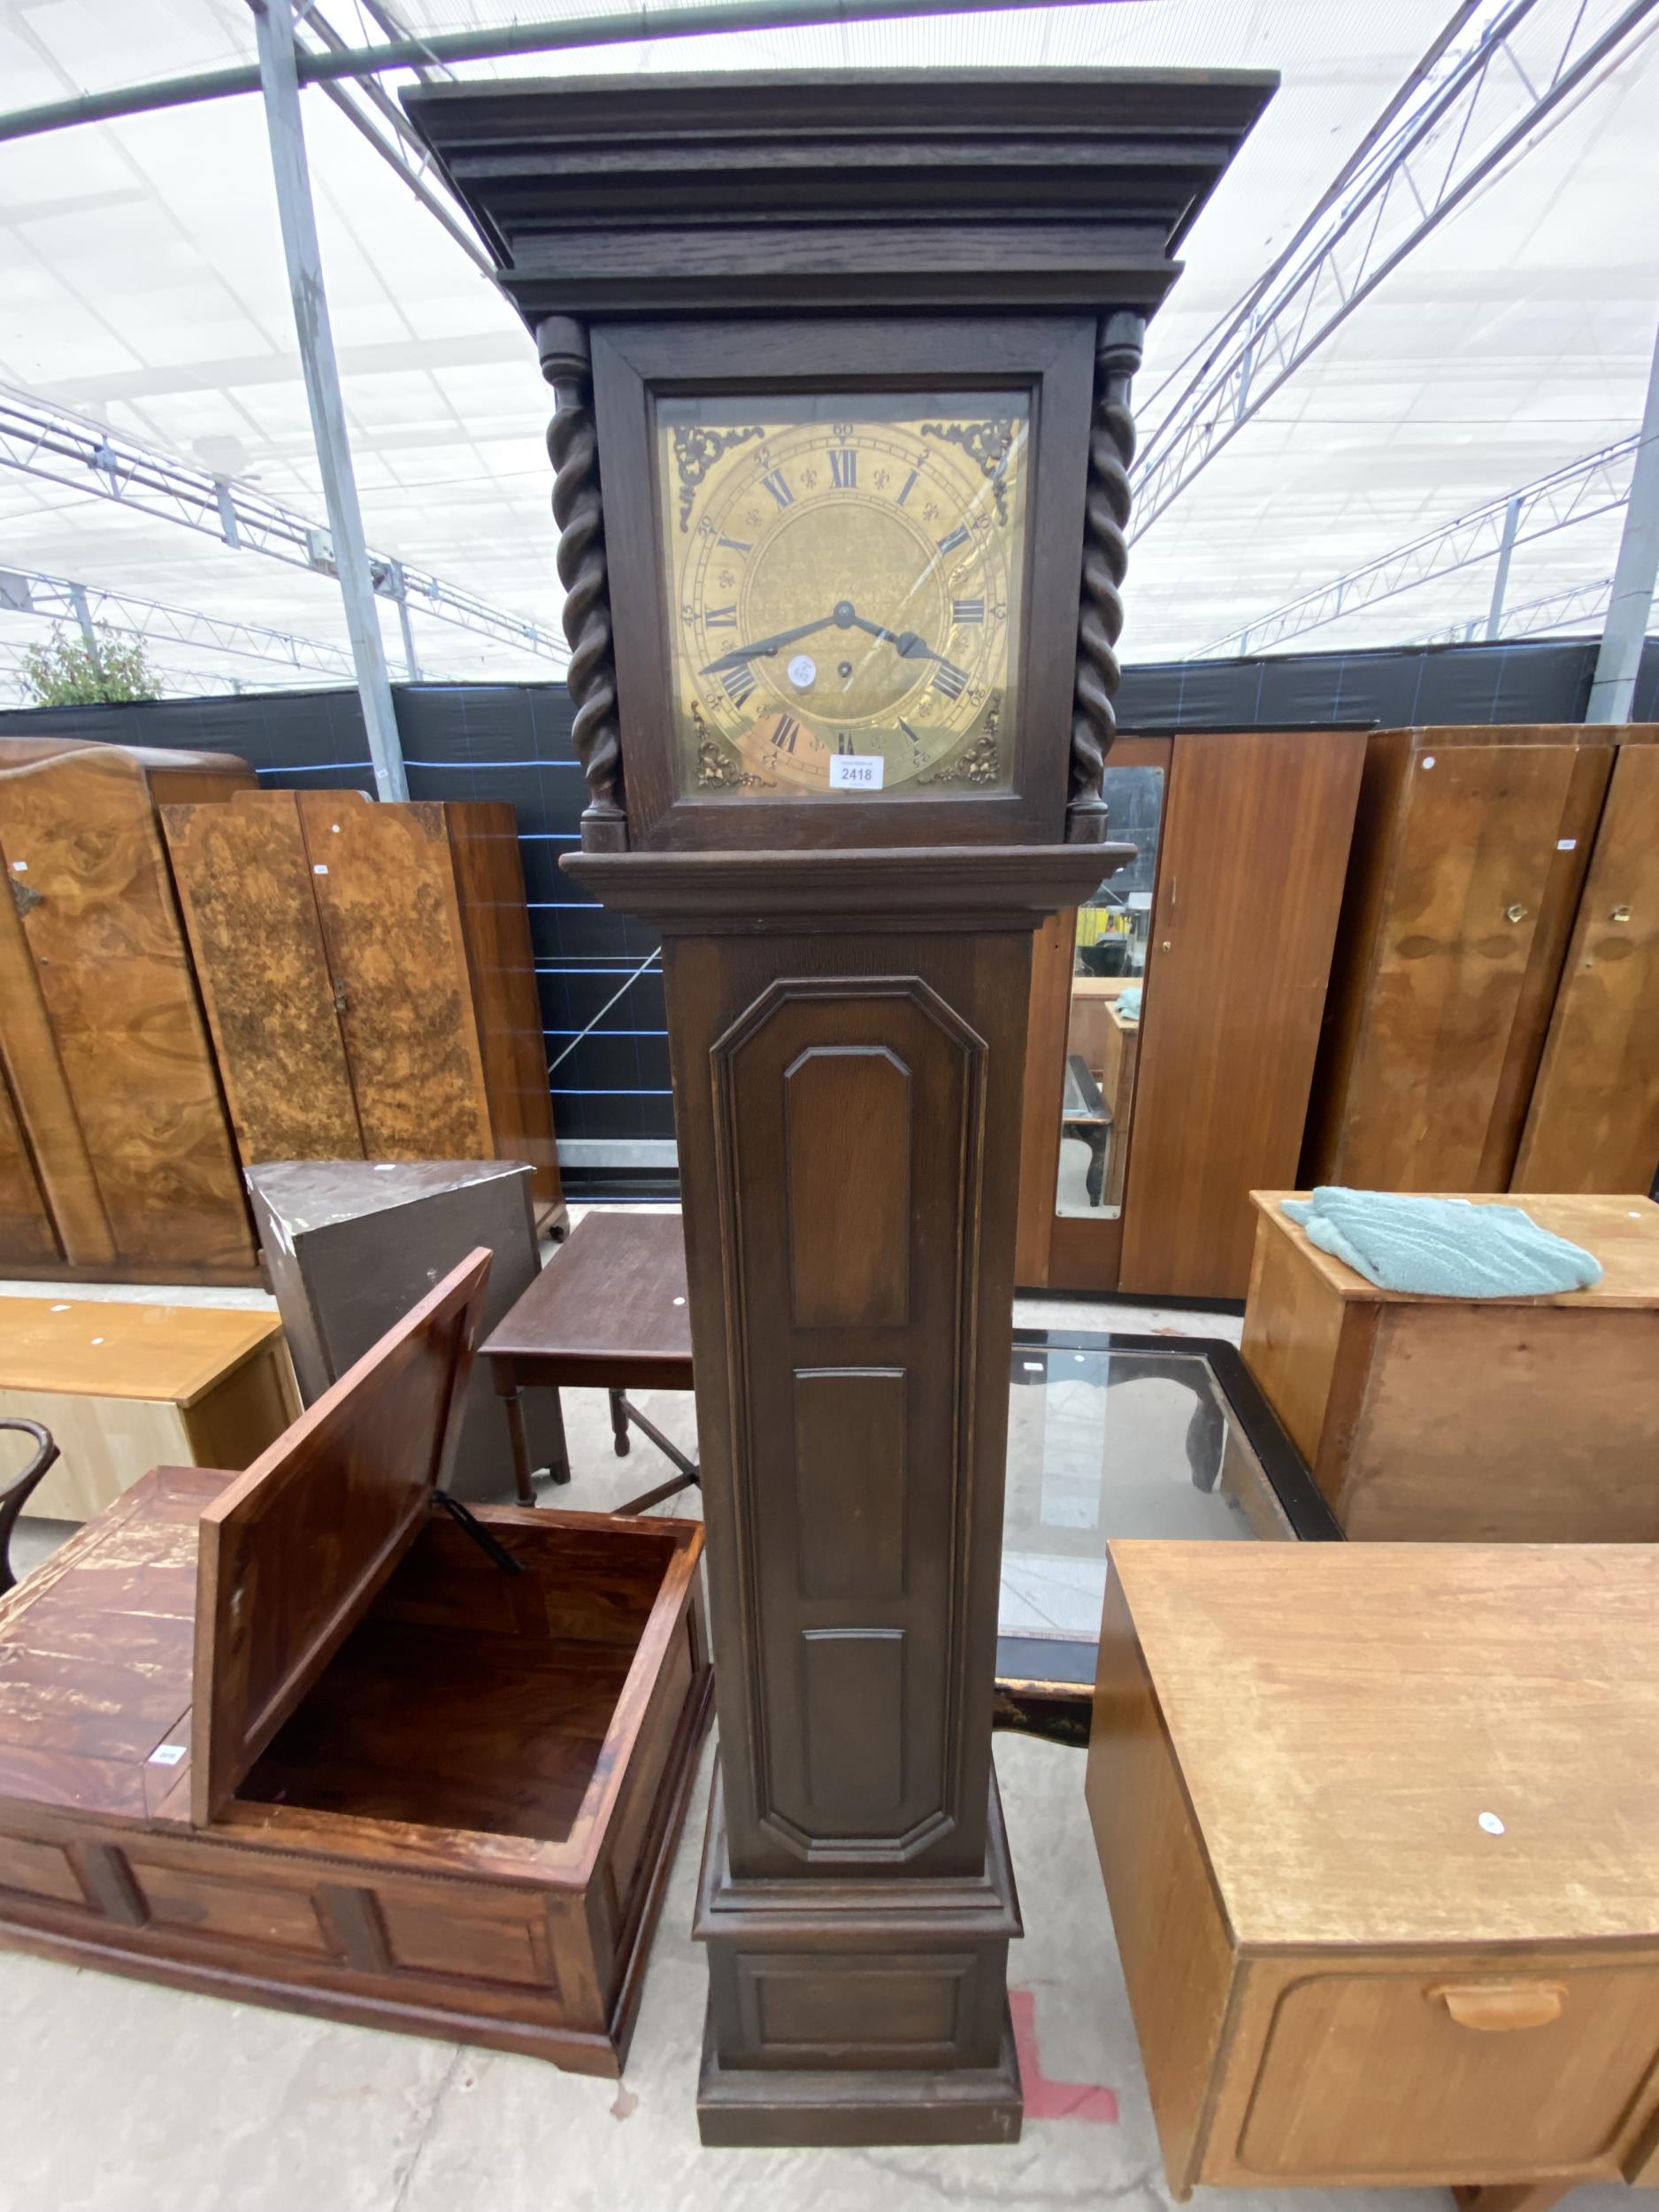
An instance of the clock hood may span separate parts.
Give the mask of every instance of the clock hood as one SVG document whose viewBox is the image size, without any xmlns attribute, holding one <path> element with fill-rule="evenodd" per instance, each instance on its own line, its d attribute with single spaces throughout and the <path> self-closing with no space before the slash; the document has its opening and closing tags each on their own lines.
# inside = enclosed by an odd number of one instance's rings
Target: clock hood
<svg viewBox="0 0 1659 2212">
<path fill-rule="evenodd" d="M 499 280 L 533 330 L 545 316 L 946 310 L 1022 307 L 1091 312 L 1125 306 L 1149 314 L 1180 272 L 1173 253 L 1277 87 L 1274 74 L 1241 72 L 928 70 L 658 76 L 422 87 L 405 92 L 403 104 L 495 257 Z"/>
</svg>

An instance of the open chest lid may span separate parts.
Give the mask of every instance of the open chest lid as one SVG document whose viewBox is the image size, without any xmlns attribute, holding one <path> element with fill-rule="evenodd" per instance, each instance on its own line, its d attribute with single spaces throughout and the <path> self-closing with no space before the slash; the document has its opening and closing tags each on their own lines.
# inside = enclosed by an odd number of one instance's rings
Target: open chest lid
<svg viewBox="0 0 1659 2212">
<path fill-rule="evenodd" d="M 447 1479 L 457 1448 L 490 1262 L 488 1249 L 476 1248 L 306 1411 L 200 1516 L 193 1690 L 191 1820 L 206 1825 L 223 1808 L 259 1755 L 323 1672 L 426 1521 L 432 1493 Z"/>
</svg>

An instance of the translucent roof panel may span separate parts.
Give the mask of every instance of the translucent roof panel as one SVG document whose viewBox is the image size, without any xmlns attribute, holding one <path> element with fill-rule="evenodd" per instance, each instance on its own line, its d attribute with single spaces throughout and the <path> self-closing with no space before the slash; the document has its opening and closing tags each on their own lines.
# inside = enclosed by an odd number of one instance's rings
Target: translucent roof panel
<svg viewBox="0 0 1659 2212">
<path fill-rule="evenodd" d="M 1198 649 L 1297 595 L 1637 426 L 1659 304 L 1659 234 L 1637 211 L 1655 204 L 1659 39 L 1648 38 L 1591 88 L 1564 121 L 1440 227 L 1135 543 L 1125 656 L 1160 660 Z M 325 519 L 297 357 L 259 101 L 246 96 L 0 144 L 0 380 Z M 503 300 L 322 92 L 303 99 L 331 313 L 370 544 L 544 626 L 559 606 L 544 440 L 549 402 L 527 337 Z M 1389 9 L 1332 8 L 1326 0 L 1112 0 L 1114 4 L 648 42 L 459 65 L 465 78 L 703 70 L 1002 65 L 1278 68 L 1284 87 L 1186 244 L 1187 273 L 1152 328 L 1141 391 L 1149 393 L 1281 249 L 1448 19 L 1451 0 L 1399 0 Z M 337 588 L 323 577 L 12 469 L 0 469 L 0 563 L 345 645 Z M 252 19 L 242 0 L 58 0 L 0 14 L 0 77 L 8 107 L 253 59 Z M 1479 615 L 1490 592 L 1490 564 L 1367 608 L 1309 634 L 1310 647 L 1412 640 Z M 1517 552 L 1510 603 L 1610 573 L 1620 518 L 1611 512 Z M 557 666 L 526 649 L 495 643 L 416 611 L 416 642 L 425 673 L 467 680 L 545 677 Z M 396 16 L 426 35 L 552 14 L 495 0 L 398 0 Z M 156 646 L 155 661 L 184 690 L 211 675 L 282 681 L 280 666 L 192 645 Z M 385 35 L 358 0 L 320 0 L 320 13 L 351 44 Z M 0 689 L 19 645 L 45 631 L 38 618 L 0 611 Z M 382 607 L 389 664 L 402 667 L 395 611 Z"/>
</svg>

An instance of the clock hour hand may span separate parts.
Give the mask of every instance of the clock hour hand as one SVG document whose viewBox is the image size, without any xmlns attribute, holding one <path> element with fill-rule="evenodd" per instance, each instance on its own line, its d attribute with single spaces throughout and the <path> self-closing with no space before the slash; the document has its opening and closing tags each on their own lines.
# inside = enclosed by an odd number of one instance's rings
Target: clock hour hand
<svg viewBox="0 0 1659 2212">
<path fill-rule="evenodd" d="M 780 649 L 832 626 L 837 621 L 837 615 L 832 614 L 821 618 L 729 650 L 702 668 L 699 672 L 706 676 L 744 664 L 756 658 L 772 656 Z"/>
<path fill-rule="evenodd" d="M 837 608 L 834 618 L 841 626 L 856 628 L 867 634 L 892 643 L 902 658 L 926 658 L 941 662 L 945 657 L 928 647 L 919 634 L 912 631 L 897 632 L 857 615 L 846 602 Z"/>
</svg>

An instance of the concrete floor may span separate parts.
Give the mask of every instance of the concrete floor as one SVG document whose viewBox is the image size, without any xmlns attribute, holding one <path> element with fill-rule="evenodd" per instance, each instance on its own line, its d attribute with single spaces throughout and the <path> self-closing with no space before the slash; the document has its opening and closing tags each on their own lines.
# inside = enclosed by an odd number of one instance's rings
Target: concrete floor
<svg viewBox="0 0 1659 2212">
<path fill-rule="evenodd" d="M 1083 1755 L 1026 1739 L 999 1735 L 995 1752 L 1027 1933 L 1010 1955 L 1010 1986 L 1030 1994 L 1033 2039 L 1022 2055 L 1029 2113 L 1021 2143 L 1002 2150 L 703 2152 L 696 2139 L 695 2093 L 703 2024 L 704 1969 L 688 1934 L 707 1789 L 707 1755 L 656 1940 L 635 2039 L 622 2085 L 567 2075 L 532 2060 L 310 2020 L 0 1953 L 0 2212 L 939 2212 L 939 2207 L 1161 2208 L 1170 2203 L 1082 1795 Z M 658 1479 L 659 1455 L 641 1438 L 626 1462 L 613 1456 L 603 1393 L 568 1392 L 565 1416 L 575 1479 L 556 1502 L 603 1510 Z M 1226 1317 L 1047 1300 L 1018 1302 L 1021 1325 L 1237 1335 Z M 1348 2192 L 1341 2212 L 1450 2212 L 1444 2193 Z M 1236 2198 L 1237 2212 L 1331 2212 L 1333 2193 L 1263 2192 Z M 680 1394 L 645 1394 L 641 1402 L 676 1440 L 694 1444 L 693 1402 Z M 61 1532 L 25 1523 L 17 1563 L 43 1555 Z M 1574 2212 L 1614 2212 L 1624 2192 L 1581 2192 Z M 1228 2193 L 1202 2192 L 1202 2204 L 1228 2212 Z M 195 1294 L 257 1303 L 257 1293 Z"/>
</svg>

